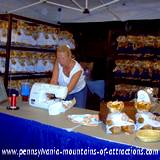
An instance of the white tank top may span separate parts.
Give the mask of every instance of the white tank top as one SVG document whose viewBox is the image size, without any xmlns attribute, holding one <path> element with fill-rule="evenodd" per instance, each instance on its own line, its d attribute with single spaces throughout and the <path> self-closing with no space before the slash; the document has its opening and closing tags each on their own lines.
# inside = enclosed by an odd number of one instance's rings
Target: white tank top
<svg viewBox="0 0 160 160">
<path fill-rule="evenodd" d="M 73 75 L 79 71 L 82 70 L 81 76 L 80 77 L 76 85 L 73 89 L 69 94 L 72 94 L 80 91 L 84 88 L 86 84 L 85 80 L 84 71 L 80 64 L 76 61 L 75 60 L 75 64 L 70 73 L 69 77 L 64 74 L 62 66 L 58 63 L 59 73 L 58 81 L 59 85 L 63 86 L 67 86 L 69 83 Z"/>
</svg>

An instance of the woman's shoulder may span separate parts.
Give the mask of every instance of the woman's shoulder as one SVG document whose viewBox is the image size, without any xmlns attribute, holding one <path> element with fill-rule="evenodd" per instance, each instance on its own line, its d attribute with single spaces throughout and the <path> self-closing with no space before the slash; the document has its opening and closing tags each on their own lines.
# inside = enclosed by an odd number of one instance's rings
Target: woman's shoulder
<svg viewBox="0 0 160 160">
<path fill-rule="evenodd" d="M 82 69 L 82 68 L 79 62 L 75 60 L 74 59 L 75 64 L 74 65 L 75 68 L 79 68 Z"/>
</svg>

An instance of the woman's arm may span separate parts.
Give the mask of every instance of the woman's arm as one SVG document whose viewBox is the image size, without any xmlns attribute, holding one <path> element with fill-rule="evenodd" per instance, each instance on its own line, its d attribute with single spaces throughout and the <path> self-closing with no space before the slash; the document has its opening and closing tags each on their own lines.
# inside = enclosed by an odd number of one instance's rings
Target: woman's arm
<svg viewBox="0 0 160 160">
<path fill-rule="evenodd" d="M 70 82 L 67 87 L 68 89 L 68 93 L 72 91 L 76 85 L 82 73 L 82 70 L 81 70 L 77 72 L 72 76 L 72 77 Z"/>
<path fill-rule="evenodd" d="M 59 76 L 58 64 L 57 60 L 56 60 L 53 70 L 52 77 L 50 83 L 52 84 L 56 84 L 54 85 L 58 84 L 58 74 Z"/>
</svg>

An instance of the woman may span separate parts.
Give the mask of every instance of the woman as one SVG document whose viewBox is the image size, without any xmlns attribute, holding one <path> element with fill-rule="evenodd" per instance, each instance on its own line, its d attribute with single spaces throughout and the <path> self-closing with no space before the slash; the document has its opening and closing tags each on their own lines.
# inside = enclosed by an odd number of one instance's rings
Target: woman
<svg viewBox="0 0 160 160">
<path fill-rule="evenodd" d="M 57 85 L 55 84 L 57 84 L 61 86 L 67 86 L 68 90 L 68 95 L 66 99 L 66 100 L 70 100 L 74 98 L 74 96 L 76 100 L 76 104 L 75 106 L 79 107 L 84 108 L 86 104 L 86 98 L 87 92 L 85 79 L 84 72 L 82 68 L 78 62 L 73 59 L 72 60 L 72 55 L 71 51 L 67 46 L 63 45 L 64 46 L 59 46 L 57 49 L 57 58 L 54 67 L 51 82 L 49 83 Z"/>
</svg>

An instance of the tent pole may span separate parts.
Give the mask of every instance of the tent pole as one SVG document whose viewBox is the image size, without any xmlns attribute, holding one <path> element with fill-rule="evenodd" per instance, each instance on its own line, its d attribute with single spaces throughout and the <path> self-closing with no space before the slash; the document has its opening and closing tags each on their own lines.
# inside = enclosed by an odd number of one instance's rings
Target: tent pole
<svg viewBox="0 0 160 160">
<path fill-rule="evenodd" d="M 61 7 L 64 7 L 65 8 L 74 10 L 82 12 L 82 9 L 77 8 L 65 5 L 53 2 L 50 1 L 46 1 L 46 3 L 54 5 Z"/>
<path fill-rule="evenodd" d="M 88 9 L 88 0 L 86 0 L 85 3 L 85 8 Z"/>
<path fill-rule="evenodd" d="M 121 1 L 119 0 L 113 0 L 113 1 L 106 3 L 103 4 L 96 7 L 90 9 L 90 11 L 93 11 L 100 8 L 111 5 L 111 4 Z"/>
<path fill-rule="evenodd" d="M 11 13 L 24 9 L 37 5 L 41 3 L 44 3 L 44 1 L 38 1 L 40 2 L 33 3 L 19 8 L 12 10 L 8 11 L 8 13 Z"/>
<path fill-rule="evenodd" d="M 73 3 L 81 9 L 83 10 L 84 8 L 77 2 L 75 1 L 77 0 L 71 0 Z"/>
</svg>

